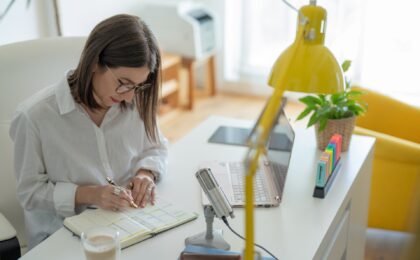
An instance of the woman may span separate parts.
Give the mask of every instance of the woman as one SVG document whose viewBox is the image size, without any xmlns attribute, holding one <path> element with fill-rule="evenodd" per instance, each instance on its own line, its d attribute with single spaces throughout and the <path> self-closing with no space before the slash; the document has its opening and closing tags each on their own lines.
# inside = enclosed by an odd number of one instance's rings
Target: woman
<svg viewBox="0 0 420 260">
<path fill-rule="evenodd" d="M 156 41 L 150 30 L 138 17 L 127 15 L 116 15 L 101 22 L 93 30 L 87 40 L 76 70 L 66 72 L 62 80 L 53 86 L 45 89 L 20 104 L 16 112 L 9 132 L 15 144 L 15 168 L 18 198 L 25 211 L 25 219 L 30 249 L 61 227 L 64 218 L 79 213 L 91 204 L 104 209 L 116 211 L 129 207 L 131 201 L 143 208 L 149 202 L 153 204 L 156 196 L 155 183 L 166 172 L 167 156 L 166 140 L 158 130 L 156 119 L 161 70 L 161 58 Z M 107 177 L 113 179 L 116 184 L 131 188 L 121 192 L 107 182 Z"/>
</svg>

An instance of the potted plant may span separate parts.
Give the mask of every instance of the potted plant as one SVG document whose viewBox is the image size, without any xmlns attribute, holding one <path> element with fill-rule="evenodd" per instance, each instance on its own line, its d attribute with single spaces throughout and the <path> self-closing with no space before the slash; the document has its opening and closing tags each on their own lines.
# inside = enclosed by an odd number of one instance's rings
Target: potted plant
<svg viewBox="0 0 420 260">
<path fill-rule="evenodd" d="M 324 150 L 330 139 L 333 134 L 337 133 L 342 135 L 342 151 L 347 151 L 350 143 L 351 137 L 354 127 L 356 117 L 364 114 L 367 109 L 367 105 L 359 100 L 359 97 L 364 93 L 350 88 L 350 82 L 345 75 L 346 87 L 344 91 L 326 95 L 327 94 L 310 95 L 300 98 L 299 101 L 305 104 L 306 107 L 296 120 L 300 120 L 310 115 L 307 127 L 315 125 L 317 145 L 320 150 Z M 347 72 L 352 62 L 346 59 L 341 65 L 344 73 Z"/>
</svg>

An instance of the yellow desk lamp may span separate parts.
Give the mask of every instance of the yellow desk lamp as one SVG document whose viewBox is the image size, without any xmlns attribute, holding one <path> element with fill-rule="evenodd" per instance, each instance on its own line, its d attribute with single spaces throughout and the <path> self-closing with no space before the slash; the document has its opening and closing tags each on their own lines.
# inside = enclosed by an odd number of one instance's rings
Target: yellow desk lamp
<svg viewBox="0 0 420 260">
<path fill-rule="evenodd" d="M 255 126 L 248 140 L 249 149 L 245 159 L 245 163 L 247 167 L 247 173 L 245 179 L 245 215 L 246 222 L 245 233 L 246 237 L 245 252 L 245 260 L 249 260 L 254 259 L 254 206 L 253 179 L 257 169 L 260 156 L 264 154 L 270 133 L 274 124 L 274 120 L 281 106 L 282 95 L 285 90 L 313 93 L 332 93 L 344 90 L 344 80 L 341 68 L 331 52 L 324 45 L 327 13 L 325 9 L 316 5 L 316 0 L 311 0 L 309 5 L 303 7 L 299 10 L 298 17 L 298 26 L 296 36 L 294 43 L 285 50 L 279 57 L 272 68 L 271 74 L 268 82 L 270 86 L 275 88 L 273 93 L 269 99 L 263 112 Z M 283 0 L 286 4 L 290 6 L 290 4 Z"/>
</svg>

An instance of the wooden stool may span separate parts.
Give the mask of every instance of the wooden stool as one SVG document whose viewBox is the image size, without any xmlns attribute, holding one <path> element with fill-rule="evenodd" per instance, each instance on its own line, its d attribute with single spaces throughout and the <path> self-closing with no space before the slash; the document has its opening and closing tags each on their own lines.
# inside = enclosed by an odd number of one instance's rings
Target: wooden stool
<svg viewBox="0 0 420 260">
<path fill-rule="evenodd" d="M 187 109 L 192 110 L 194 107 L 194 102 L 196 87 L 196 81 L 195 68 L 196 62 L 194 59 L 186 58 L 182 58 L 182 67 L 188 71 L 188 98 Z M 204 61 L 206 68 L 206 74 L 205 87 L 211 97 L 212 96 L 216 95 L 216 88 L 217 90 L 216 84 L 215 61 L 215 56 L 213 55 L 209 57 Z"/>
<path fill-rule="evenodd" d="M 181 67 L 181 56 L 165 53 L 163 53 L 162 58 L 162 86 L 160 95 L 161 103 L 159 110 L 160 113 L 164 113 L 166 109 L 167 110 L 179 106 L 180 92 L 180 77 L 179 75 Z"/>
</svg>

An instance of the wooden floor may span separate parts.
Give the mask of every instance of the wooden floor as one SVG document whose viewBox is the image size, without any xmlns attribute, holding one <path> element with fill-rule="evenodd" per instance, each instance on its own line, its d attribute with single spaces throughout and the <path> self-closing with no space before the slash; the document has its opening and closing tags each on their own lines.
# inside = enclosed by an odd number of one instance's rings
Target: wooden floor
<svg viewBox="0 0 420 260">
<path fill-rule="evenodd" d="M 265 103 L 266 98 L 249 96 L 244 96 L 228 94 L 219 94 L 215 97 L 198 99 L 194 110 L 190 111 L 178 109 L 164 114 L 159 117 L 159 123 L 162 131 L 172 144 L 180 139 L 209 116 L 216 115 L 255 120 Z M 388 260 L 399 259 L 409 238 L 405 233 L 393 232 L 368 228 L 365 255 L 365 260 Z M 302 105 L 296 102 L 288 101 L 286 108 L 285 108 L 287 116 L 292 119 L 292 124 L 304 126 L 306 122 L 294 122 L 296 117 L 302 109 Z"/>
<path fill-rule="evenodd" d="M 254 120 L 257 118 L 263 107 L 267 98 L 261 97 L 227 94 L 220 94 L 210 98 L 198 98 L 194 110 L 190 111 L 181 109 L 176 109 L 165 113 L 159 117 L 159 122 L 161 129 L 170 142 L 174 142 L 185 135 L 208 117 L 212 115 L 216 115 L 223 116 Z M 295 122 L 294 119 L 302 107 L 302 105 L 296 102 L 289 101 L 285 109 L 288 117 L 292 118 L 292 124 L 303 125 L 305 122 Z"/>
<path fill-rule="evenodd" d="M 411 237 L 406 233 L 401 232 L 389 231 L 377 229 L 368 229 L 367 234 L 367 240 L 365 250 L 365 260 L 394 260 L 400 259 L 404 252 L 408 248 L 406 248 L 410 241 Z"/>
<path fill-rule="evenodd" d="M 247 119 L 253 119 L 257 117 L 258 113 L 263 107 L 265 99 L 261 98 L 256 98 L 244 96 L 239 97 L 230 95 L 218 95 L 211 98 L 198 98 L 196 102 L 194 110 L 190 111 L 186 110 L 178 109 L 165 113 L 164 115 L 159 117 L 159 121 L 161 129 L 170 142 L 175 142 L 194 128 L 209 116 L 214 115 L 228 116 Z"/>
</svg>

